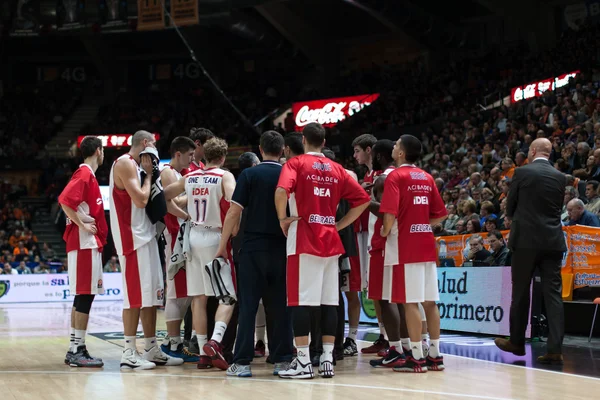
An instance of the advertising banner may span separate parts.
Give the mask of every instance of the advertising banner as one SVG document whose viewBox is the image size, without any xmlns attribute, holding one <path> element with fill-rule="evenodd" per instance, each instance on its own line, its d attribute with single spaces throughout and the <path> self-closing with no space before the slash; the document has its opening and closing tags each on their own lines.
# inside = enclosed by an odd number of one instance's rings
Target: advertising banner
<svg viewBox="0 0 600 400">
<path fill-rule="evenodd" d="M 574 289 L 589 286 L 600 286 L 600 229 L 596 228 L 581 226 L 569 227 L 569 249 L 568 256 L 574 275 Z"/>
<path fill-rule="evenodd" d="M 564 30 L 570 29 L 579 30 L 585 23 L 585 21 L 589 21 L 593 24 L 597 24 L 600 19 L 600 0 L 588 0 L 570 4 L 565 6 L 563 12 L 564 20 L 562 25 Z"/>
<path fill-rule="evenodd" d="M 512 287 L 510 267 L 466 267 L 462 268 L 438 268 L 438 290 L 441 298 L 438 304 L 441 320 L 441 329 L 448 330 L 506 336 L 510 335 L 509 324 L 509 319 Z M 362 304 L 360 322 L 377 322 L 372 302 L 363 295 L 361 299 Z M 529 326 L 525 336 L 530 337 L 530 328 Z"/>
<path fill-rule="evenodd" d="M 361 111 L 363 108 L 368 106 L 379 98 L 379 93 L 374 94 L 368 94 L 352 96 L 293 103 L 292 109 L 296 127 L 296 131 L 301 131 L 307 125 L 312 122 L 317 122 L 326 127 L 332 127 L 344 120 L 347 116 L 351 116 Z"/>
<path fill-rule="evenodd" d="M 130 147 L 133 134 L 110 134 L 106 135 L 94 135 L 101 139 L 103 147 Z M 77 143 L 78 147 L 80 146 L 82 141 L 88 135 L 79 135 Z M 160 140 L 160 135 L 155 133 L 153 135 L 156 141 Z"/>
<path fill-rule="evenodd" d="M 38 36 L 40 29 L 40 0 L 16 0 L 16 10 L 10 34 L 12 36 Z"/>
<path fill-rule="evenodd" d="M 170 12 L 172 24 L 175 24 L 176 26 L 193 25 L 198 23 L 198 0 L 171 0 Z"/>
<path fill-rule="evenodd" d="M 542 96 L 544 92 L 549 90 L 553 91 L 558 88 L 568 85 L 569 79 L 575 77 L 580 74 L 580 71 L 574 71 L 569 73 L 563 74 L 553 78 L 548 78 L 517 87 L 511 89 L 511 103 L 515 103 L 520 101 Z"/>
<path fill-rule="evenodd" d="M 162 2 L 159 0 L 138 0 L 138 19 L 137 30 L 157 30 L 165 28 L 165 21 Z"/>
<path fill-rule="evenodd" d="M 56 7 L 56 24 L 58 30 L 71 30 L 80 29 L 85 26 L 85 4 L 84 0 L 58 0 Z"/>
<path fill-rule="evenodd" d="M 9 303 L 52 302 L 73 302 L 73 296 L 70 292 L 68 274 L 30 274 L 26 275 L 0 275 L 0 304 Z M 103 285 L 105 289 L 105 294 L 96 296 L 94 301 L 119 300 L 123 300 L 122 281 L 121 273 L 105 273 L 103 276 Z"/>
</svg>

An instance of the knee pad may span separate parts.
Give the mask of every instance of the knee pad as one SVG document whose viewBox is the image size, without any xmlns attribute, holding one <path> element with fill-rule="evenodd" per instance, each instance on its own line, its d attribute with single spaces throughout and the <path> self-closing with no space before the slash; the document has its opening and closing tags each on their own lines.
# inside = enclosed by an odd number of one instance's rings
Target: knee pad
<svg viewBox="0 0 600 400">
<path fill-rule="evenodd" d="M 327 336 L 336 336 L 337 325 L 338 311 L 338 307 L 330 305 L 321 305 L 321 327 L 322 335 Z"/>
<path fill-rule="evenodd" d="M 186 313 L 188 308 L 191 303 L 191 298 L 179 298 L 175 299 L 167 299 L 165 309 L 165 322 L 176 321 L 180 321 L 184 319 Z"/>
<path fill-rule="evenodd" d="M 92 304 L 95 296 L 93 295 L 76 295 L 74 301 L 74 305 L 77 312 L 85 314 L 89 314 L 91 309 Z"/>
</svg>

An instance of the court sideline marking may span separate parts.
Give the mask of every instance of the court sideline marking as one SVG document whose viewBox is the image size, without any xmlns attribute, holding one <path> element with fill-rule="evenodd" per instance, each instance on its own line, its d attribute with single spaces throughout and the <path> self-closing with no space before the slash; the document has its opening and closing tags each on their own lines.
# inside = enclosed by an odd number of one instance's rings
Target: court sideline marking
<svg viewBox="0 0 600 400">
<path fill-rule="evenodd" d="M 446 357 L 451 357 L 493 364 L 516 368 L 549 373 L 572 377 L 581 378 L 591 380 L 600 383 L 600 378 L 593 377 L 564 372 L 548 370 L 532 367 L 516 365 L 512 364 L 508 364 L 500 362 L 475 358 L 444 353 L 443 356 Z M 373 342 L 356 339 L 357 342 L 369 343 L 371 344 Z M 443 344 L 443 338 L 442 341 Z"/>
<path fill-rule="evenodd" d="M 200 375 L 172 374 L 130 372 L 95 372 L 79 371 L 75 372 L 59 371 L 4 371 L 0 370 L 0 374 L 29 374 L 33 375 L 40 374 L 69 375 L 74 376 L 78 374 L 95 375 L 110 375 L 132 377 L 162 377 L 191 378 L 213 380 L 222 380 L 231 378 L 236 381 L 241 382 L 259 382 L 289 384 L 295 384 L 319 386 L 331 386 L 366 389 L 377 390 L 387 390 L 391 391 L 441 395 L 465 398 L 492 400 L 514 400 L 510 398 L 494 397 L 482 395 L 477 395 L 447 392 L 392 387 L 334 383 L 336 382 L 325 383 L 310 381 L 304 381 L 276 379 L 250 378 L 246 379 L 233 377 L 221 376 L 217 377 Z"/>
</svg>

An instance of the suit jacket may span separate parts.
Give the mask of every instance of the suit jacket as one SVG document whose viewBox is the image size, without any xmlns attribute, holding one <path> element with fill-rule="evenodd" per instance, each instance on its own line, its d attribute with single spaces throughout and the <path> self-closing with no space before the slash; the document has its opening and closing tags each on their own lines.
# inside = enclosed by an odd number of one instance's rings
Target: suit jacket
<svg viewBox="0 0 600 400">
<path fill-rule="evenodd" d="M 550 250 L 567 251 L 561 221 L 561 216 L 566 184 L 566 176 L 557 170 L 547 160 L 539 159 L 515 170 L 508 196 L 506 214 L 512 218 L 512 223 L 508 246 L 512 250 L 519 249 Z"/>
</svg>

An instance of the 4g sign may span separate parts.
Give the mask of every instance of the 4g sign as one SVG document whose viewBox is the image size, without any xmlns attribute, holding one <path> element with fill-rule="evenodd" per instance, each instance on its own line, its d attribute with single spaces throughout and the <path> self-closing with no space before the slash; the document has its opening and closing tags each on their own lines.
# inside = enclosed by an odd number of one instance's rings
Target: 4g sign
<svg viewBox="0 0 600 400">
<path fill-rule="evenodd" d="M 110 134 L 108 135 L 94 135 L 102 141 L 103 147 L 130 147 L 133 135 L 129 134 Z M 86 136 L 82 135 L 83 136 L 78 136 L 78 147 L 80 147 L 81 143 Z M 159 141 L 160 135 L 155 133 L 153 135 L 156 141 Z"/>
<path fill-rule="evenodd" d="M 293 103 L 292 108 L 297 132 L 301 131 L 303 127 L 313 122 L 319 123 L 326 127 L 332 127 L 344 120 L 347 116 L 351 116 L 361 111 L 363 108 L 368 106 L 379 98 L 379 93 L 374 94 L 369 94 L 345 97 Z"/>
</svg>

